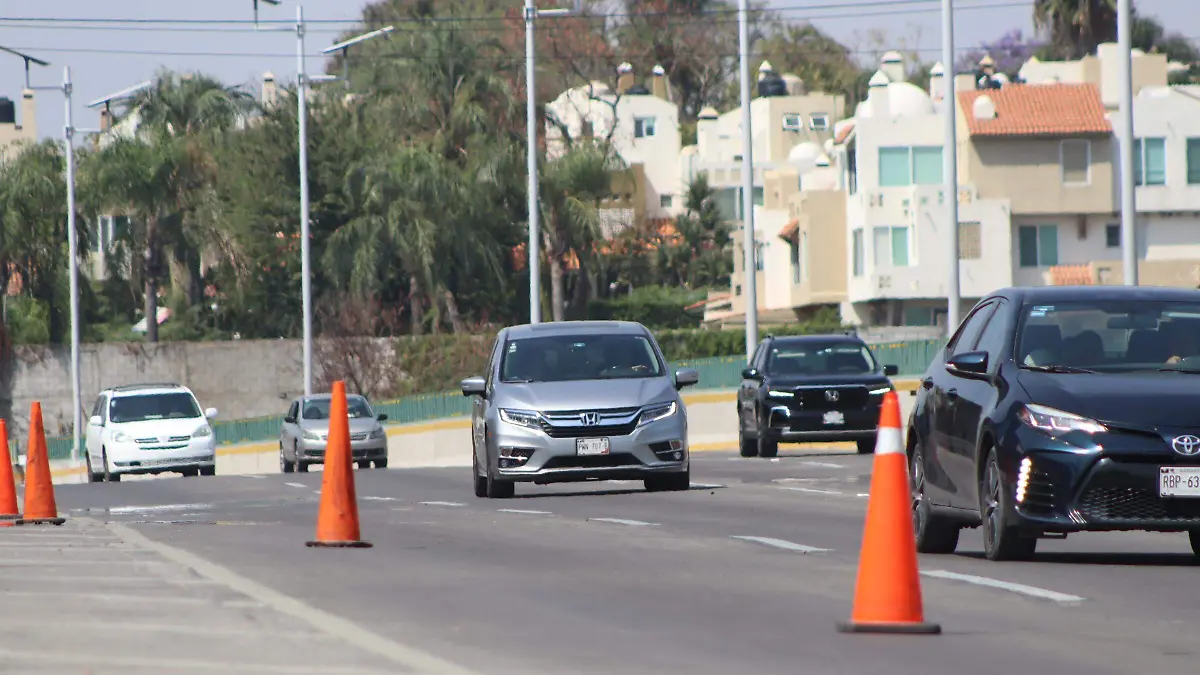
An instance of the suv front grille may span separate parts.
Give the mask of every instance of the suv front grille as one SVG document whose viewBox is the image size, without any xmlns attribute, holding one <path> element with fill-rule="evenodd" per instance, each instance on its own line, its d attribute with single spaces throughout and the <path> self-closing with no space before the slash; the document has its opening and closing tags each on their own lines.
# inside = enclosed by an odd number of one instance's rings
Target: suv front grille
<svg viewBox="0 0 1200 675">
<path fill-rule="evenodd" d="M 795 390 L 797 400 L 803 409 L 819 411 L 857 409 L 865 407 L 869 398 L 867 387 L 857 386 L 830 386 L 828 387 L 808 387 Z M 826 395 L 827 391 L 837 392 L 838 401 L 829 401 Z"/>
<path fill-rule="evenodd" d="M 541 430 L 552 438 L 569 438 L 619 436 L 630 435 L 636 428 L 640 407 L 592 410 L 547 411 L 542 413 Z M 583 415 L 594 414 L 598 416 L 598 425 L 585 425 Z"/>
</svg>

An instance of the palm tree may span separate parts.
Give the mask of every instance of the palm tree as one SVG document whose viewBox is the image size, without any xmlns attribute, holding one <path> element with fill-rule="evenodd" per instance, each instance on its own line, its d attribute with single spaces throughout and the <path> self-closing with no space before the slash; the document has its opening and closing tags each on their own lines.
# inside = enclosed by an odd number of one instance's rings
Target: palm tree
<svg viewBox="0 0 1200 675">
<path fill-rule="evenodd" d="M 1116 0 L 1035 0 L 1033 8 L 1034 27 L 1047 35 L 1052 57 L 1065 60 L 1075 60 L 1094 53 L 1100 43 L 1114 40 L 1117 32 Z"/>
</svg>

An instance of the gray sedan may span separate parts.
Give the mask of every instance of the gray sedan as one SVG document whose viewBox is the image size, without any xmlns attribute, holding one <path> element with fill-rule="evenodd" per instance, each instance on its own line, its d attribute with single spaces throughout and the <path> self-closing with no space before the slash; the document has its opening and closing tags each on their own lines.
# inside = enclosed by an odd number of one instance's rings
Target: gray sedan
<svg viewBox="0 0 1200 675">
<path fill-rule="evenodd" d="M 280 468 L 283 473 L 306 472 L 311 464 L 323 464 L 329 431 L 329 415 L 332 398 L 328 393 L 294 399 L 280 429 Z M 376 415 L 365 398 L 358 395 L 347 395 L 352 456 L 360 469 L 367 469 L 374 463 L 375 468 L 386 468 L 388 459 L 387 435 L 381 423 L 387 419 L 387 414 Z"/>
<path fill-rule="evenodd" d="M 688 490 L 690 477 L 686 412 L 679 390 L 699 381 L 695 369 L 670 370 L 657 343 L 646 327 L 634 322 L 572 321 L 504 328 L 497 337 L 485 374 L 461 381 L 462 394 L 472 397 L 474 490 L 477 497 L 512 498 L 516 482 L 546 483 L 597 480 L 642 480 L 650 491 Z"/>
</svg>

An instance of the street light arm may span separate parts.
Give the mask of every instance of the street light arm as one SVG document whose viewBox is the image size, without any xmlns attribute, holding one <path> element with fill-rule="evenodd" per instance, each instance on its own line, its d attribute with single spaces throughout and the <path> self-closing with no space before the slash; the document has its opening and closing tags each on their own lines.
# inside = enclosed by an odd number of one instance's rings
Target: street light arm
<svg viewBox="0 0 1200 675">
<path fill-rule="evenodd" d="M 379 37 L 388 35 L 394 31 L 394 25 L 388 25 L 383 28 L 368 32 L 338 43 L 336 43 L 324 49 L 322 53 L 327 54 L 338 51 L 345 51 L 348 47 Z"/>
<path fill-rule="evenodd" d="M 0 50 L 16 56 L 23 59 L 24 63 L 25 77 L 25 88 L 31 89 L 30 67 L 31 63 L 44 67 L 50 65 L 50 63 L 41 59 L 7 47 L 0 46 Z"/>
<path fill-rule="evenodd" d="M 103 105 L 107 108 L 110 102 L 127 98 L 154 85 L 154 80 L 148 80 L 100 98 L 93 101 L 87 104 L 87 108 L 96 108 Z"/>
</svg>

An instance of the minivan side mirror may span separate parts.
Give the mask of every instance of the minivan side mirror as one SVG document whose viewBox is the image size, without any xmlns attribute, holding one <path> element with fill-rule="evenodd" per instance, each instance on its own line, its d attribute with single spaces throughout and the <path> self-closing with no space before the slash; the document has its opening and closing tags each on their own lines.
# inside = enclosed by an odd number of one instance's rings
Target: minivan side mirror
<svg viewBox="0 0 1200 675">
<path fill-rule="evenodd" d="M 207 408 L 205 411 L 205 417 L 210 420 L 215 419 L 218 415 L 218 410 L 215 408 Z"/>
<path fill-rule="evenodd" d="M 476 395 L 483 396 L 486 390 L 486 383 L 484 378 L 480 376 L 472 376 L 461 381 L 460 386 L 462 392 L 464 396 L 472 396 Z"/>
<path fill-rule="evenodd" d="M 884 365 L 883 371 L 885 376 L 890 377 L 896 376 L 898 373 L 898 366 L 892 364 Z"/>
<path fill-rule="evenodd" d="M 678 391 L 684 387 L 696 385 L 699 380 L 699 374 L 695 369 L 689 368 L 680 368 L 675 373 L 675 386 Z"/>
<path fill-rule="evenodd" d="M 89 418 L 89 425 L 94 426 L 103 426 L 103 418 L 98 415 L 94 415 Z"/>
<path fill-rule="evenodd" d="M 988 352 L 984 351 L 977 351 L 958 354 L 949 359 L 946 365 L 947 372 L 954 375 L 976 379 L 987 379 L 989 363 Z"/>
<path fill-rule="evenodd" d="M 742 377 L 745 379 L 753 379 L 755 380 L 760 379 L 760 375 L 759 371 L 755 368 L 744 368 L 742 372 Z"/>
</svg>

